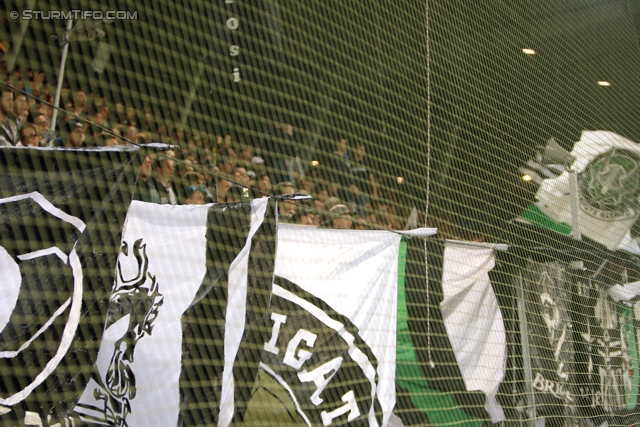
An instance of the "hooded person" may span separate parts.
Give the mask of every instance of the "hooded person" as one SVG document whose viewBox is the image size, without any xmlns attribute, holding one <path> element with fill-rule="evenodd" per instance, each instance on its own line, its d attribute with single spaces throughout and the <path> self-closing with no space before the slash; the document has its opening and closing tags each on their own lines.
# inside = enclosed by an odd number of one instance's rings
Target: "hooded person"
<svg viewBox="0 0 640 427">
<path fill-rule="evenodd" d="M 352 229 L 352 224 L 351 213 L 349 209 L 346 205 L 342 204 L 338 204 L 333 207 L 329 210 L 329 214 L 331 219 L 331 224 L 332 228 L 337 229 Z"/>
</svg>

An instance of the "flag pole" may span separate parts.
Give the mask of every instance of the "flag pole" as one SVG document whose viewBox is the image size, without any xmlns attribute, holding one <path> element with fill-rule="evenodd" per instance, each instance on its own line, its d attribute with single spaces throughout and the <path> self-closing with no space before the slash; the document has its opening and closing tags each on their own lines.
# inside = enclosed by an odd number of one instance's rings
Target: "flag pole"
<svg viewBox="0 0 640 427">
<path fill-rule="evenodd" d="M 53 135 L 56 125 L 58 107 L 62 85 L 65 68 L 65 65 L 68 48 L 70 42 L 69 37 L 69 33 L 72 27 L 73 22 L 71 18 L 67 22 L 67 26 L 64 34 L 61 61 L 58 76 L 58 78 L 54 100 L 54 106 L 52 114 L 50 128 L 49 132 Z"/>
<path fill-rule="evenodd" d="M 576 240 L 581 240 L 581 234 L 579 220 L 578 190 L 578 180 L 577 173 L 573 167 L 569 168 L 570 189 L 571 205 L 570 203 L 571 211 L 571 223 L 572 229 L 571 234 Z"/>
</svg>

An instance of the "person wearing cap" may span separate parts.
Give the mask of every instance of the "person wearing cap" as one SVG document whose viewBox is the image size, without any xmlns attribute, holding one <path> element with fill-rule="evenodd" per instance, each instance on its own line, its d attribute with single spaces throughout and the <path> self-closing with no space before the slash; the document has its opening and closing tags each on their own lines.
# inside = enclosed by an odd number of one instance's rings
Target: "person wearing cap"
<svg viewBox="0 0 640 427">
<path fill-rule="evenodd" d="M 332 207 L 329 211 L 331 218 L 331 222 L 332 228 L 337 229 L 351 229 L 352 225 L 351 214 L 349 208 L 343 204 L 339 204 Z"/>
<path fill-rule="evenodd" d="M 86 146 L 85 141 L 85 136 L 84 129 L 81 123 L 74 120 L 70 120 L 66 125 L 69 132 L 67 139 L 65 143 L 65 147 L 70 148 L 81 148 Z"/>
<path fill-rule="evenodd" d="M 187 197 L 184 204 L 191 205 L 204 205 L 205 203 L 204 195 L 205 195 L 207 190 L 205 185 L 190 185 L 187 190 Z"/>
</svg>

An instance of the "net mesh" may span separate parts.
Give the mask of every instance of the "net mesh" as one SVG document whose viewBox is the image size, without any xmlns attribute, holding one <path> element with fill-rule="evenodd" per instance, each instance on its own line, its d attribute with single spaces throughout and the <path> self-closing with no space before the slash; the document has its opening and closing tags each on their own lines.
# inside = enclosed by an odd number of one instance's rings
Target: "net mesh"
<svg viewBox="0 0 640 427">
<path fill-rule="evenodd" d="M 638 97 L 640 5 L 630 0 L 548 0 L 526 3 L 504 0 L 481 3 L 454 1 L 359 2 L 266 0 L 166 1 L 7 1 L 0 14 L 0 105 L 2 264 L 8 273 L 7 296 L 0 295 L 1 425 L 82 422 L 133 426 L 166 403 L 171 425 L 484 425 L 634 425 L 639 423 L 640 358 L 636 298 L 640 269 L 636 219 L 639 211 L 640 130 Z M 207 274 L 178 317 L 178 336 L 152 335 L 155 318 L 172 300 L 160 278 L 158 288 L 144 281 L 130 294 L 115 285 L 121 259 L 144 259 L 144 246 L 128 240 L 126 218 L 173 218 L 168 211 L 139 211 L 139 202 L 179 207 L 183 224 L 205 224 Z M 144 342 L 178 345 L 176 382 L 156 387 L 178 396 L 175 404 L 150 393 L 146 377 Z M 235 270 L 243 256 L 249 259 L 248 311 L 235 313 L 248 325 L 227 366 L 224 350 L 235 345 L 228 324 Z M 230 202 L 245 216 L 228 218 L 224 207 L 199 216 L 185 206 Z M 109 361 L 100 360 L 100 343 L 113 339 L 120 347 Z M 400 238 L 398 231 L 437 227 L 434 236 Z M 278 211 L 262 214 L 256 200 L 276 196 Z M 177 244 L 176 260 L 198 250 L 187 240 Z M 298 269 L 283 269 L 285 253 Z M 258 252 L 241 255 L 247 241 Z M 179 281 L 191 276 L 176 267 Z M 126 292 L 126 307 L 114 308 Z M 124 319 L 136 319 L 124 333 Z M 263 283 L 274 274 L 273 290 Z M 384 259 L 382 246 L 396 255 Z M 391 285 L 393 297 L 379 292 Z M 26 151 L 11 146 L 41 147 Z"/>
</svg>

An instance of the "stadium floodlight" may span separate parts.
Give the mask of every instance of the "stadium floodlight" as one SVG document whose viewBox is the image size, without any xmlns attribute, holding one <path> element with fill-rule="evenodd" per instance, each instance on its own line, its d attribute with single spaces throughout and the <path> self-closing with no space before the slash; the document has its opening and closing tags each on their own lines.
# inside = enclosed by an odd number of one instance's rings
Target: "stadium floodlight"
<svg viewBox="0 0 640 427">
<path fill-rule="evenodd" d="M 521 179 L 526 182 L 533 182 L 538 185 L 542 185 L 543 178 L 536 172 L 532 169 L 530 168 L 522 167 L 518 169 L 521 176 Z"/>
</svg>

